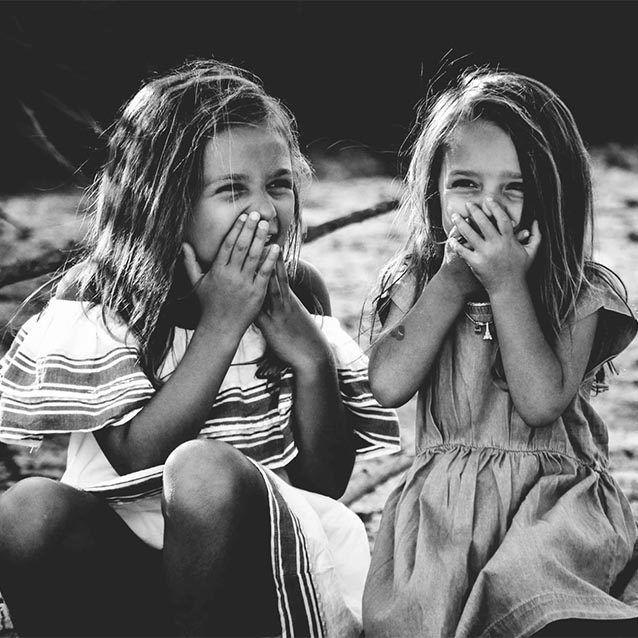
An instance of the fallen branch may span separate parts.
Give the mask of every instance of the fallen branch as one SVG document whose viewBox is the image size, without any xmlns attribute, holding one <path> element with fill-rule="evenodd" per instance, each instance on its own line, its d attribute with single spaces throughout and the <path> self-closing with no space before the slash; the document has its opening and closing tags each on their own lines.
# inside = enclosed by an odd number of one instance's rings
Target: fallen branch
<svg viewBox="0 0 638 638">
<path fill-rule="evenodd" d="M 367 219 L 381 215 L 396 209 L 398 206 L 398 200 L 391 200 L 381 202 L 373 207 L 353 212 L 317 225 L 308 227 L 305 236 L 304 243 L 310 243 L 324 236 L 350 224 L 362 222 Z"/>
<path fill-rule="evenodd" d="M 64 266 L 69 259 L 72 253 L 81 247 L 75 242 L 71 241 L 61 248 L 51 248 L 45 251 L 37 257 L 28 259 L 18 260 L 6 264 L 0 265 L 0 288 L 9 285 L 19 282 L 24 281 L 53 272 Z"/>
<path fill-rule="evenodd" d="M 34 131 L 35 135 L 31 137 L 31 140 L 58 163 L 59 165 L 63 167 L 72 175 L 76 174 L 76 169 L 58 150 L 46 135 L 37 118 L 33 109 L 28 106 L 23 102 L 20 102 L 22 109 L 29 120 Z"/>
<path fill-rule="evenodd" d="M 75 242 L 69 242 L 64 247 L 47 250 L 38 257 L 24 260 L 18 260 L 0 266 L 0 288 L 15 283 L 28 280 L 46 274 L 53 272 L 64 266 L 72 253 L 81 248 L 81 245 Z M 304 243 L 310 243 L 341 228 L 355 223 L 359 223 L 367 219 L 381 215 L 396 209 L 398 205 L 398 200 L 391 200 L 381 202 L 373 207 L 353 212 L 317 225 L 308 227 L 305 234 Z"/>
<path fill-rule="evenodd" d="M 340 500 L 348 507 L 352 507 L 362 498 L 392 478 L 406 471 L 411 465 L 413 460 L 413 456 L 403 453 L 388 457 L 370 476 L 364 476 L 362 480 L 356 485 L 352 483 L 344 495 Z"/>
<path fill-rule="evenodd" d="M 22 224 L 8 215 L 4 209 L 0 206 L 0 220 L 11 226 L 18 231 L 18 237 L 21 239 L 25 239 L 29 237 L 33 229 Z"/>
</svg>

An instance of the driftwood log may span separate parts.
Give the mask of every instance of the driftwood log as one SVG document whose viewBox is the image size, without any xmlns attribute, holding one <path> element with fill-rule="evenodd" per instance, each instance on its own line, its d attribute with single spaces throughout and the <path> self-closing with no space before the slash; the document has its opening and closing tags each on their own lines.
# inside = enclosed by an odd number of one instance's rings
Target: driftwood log
<svg viewBox="0 0 638 638">
<path fill-rule="evenodd" d="M 77 242 L 70 242 L 60 248 L 51 248 L 34 258 L 20 260 L 0 265 L 0 288 L 19 282 L 28 280 L 46 274 L 54 272 L 63 267 L 81 247 Z M 372 207 L 352 212 L 342 216 L 317 225 L 308 227 L 305 234 L 304 243 L 310 243 L 341 228 L 355 223 L 359 223 L 367 219 L 387 213 L 397 208 L 398 203 L 395 199 L 381 202 Z"/>
</svg>

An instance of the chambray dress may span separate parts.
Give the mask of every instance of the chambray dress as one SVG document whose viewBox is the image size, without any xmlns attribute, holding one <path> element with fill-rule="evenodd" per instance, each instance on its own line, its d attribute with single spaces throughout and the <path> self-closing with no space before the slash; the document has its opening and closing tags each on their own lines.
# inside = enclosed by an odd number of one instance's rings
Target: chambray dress
<svg viewBox="0 0 638 638">
<path fill-rule="evenodd" d="M 415 460 L 385 506 L 364 593 L 363 614 L 365 638 L 501 636 L 511 638 L 533 635 L 548 623 L 565 618 L 618 619 L 638 617 L 638 577 L 619 593 L 617 578 L 631 559 L 638 531 L 628 502 L 608 471 L 608 435 L 604 424 L 588 402 L 597 369 L 629 345 L 638 327 L 629 309 L 610 287 L 599 280 L 580 295 L 574 315 L 574 322 L 596 312 L 600 313 L 594 346 L 580 390 L 559 419 L 549 427 L 529 428 L 516 411 L 505 382 L 492 372 L 498 350 L 498 339 L 486 340 L 462 312 L 443 343 L 437 365 L 418 395 Z M 408 310 L 412 296 L 409 283 L 398 287 L 392 298 L 401 310 Z"/>
<path fill-rule="evenodd" d="M 66 470 L 61 481 L 103 497 L 138 537 L 154 548 L 162 548 L 164 521 L 161 510 L 162 465 L 122 476 L 118 475 L 98 446 L 93 432 L 104 427 L 119 427 L 129 422 L 151 399 L 155 390 L 139 364 L 139 348 L 126 323 L 109 316 L 105 322 L 101 307 L 64 299 L 53 299 L 43 312 L 27 321 L 0 363 L 0 441 L 37 447 L 47 433 L 70 433 Z M 361 631 L 361 598 L 369 561 L 368 539 L 362 521 L 349 509 L 334 499 L 294 487 L 281 478 L 281 471 L 297 454 L 291 420 L 294 396 L 292 370 L 286 369 L 269 381 L 256 377 L 257 362 L 265 351 L 265 338 L 253 325 L 246 332 L 216 396 L 211 397 L 211 411 L 198 437 L 223 441 L 244 452 L 260 472 L 267 488 L 271 530 L 271 556 L 282 636 L 308 636 L 357 637 Z M 399 433 L 396 412 L 381 407 L 372 396 L 367 379 L 367 360 L 355 342 L 344 331 L 336 318 L 313 316 L 335 357 L 341 399 L 354 428 L 353 446 L 364 458 L 399 451 Z M 167 380 L 182 359 L 193 332 L 176 327 L 172 347 L 159 373 Z M 0 604 L 0 633 L 12 628 L 7 609 Z"/>
</svg>

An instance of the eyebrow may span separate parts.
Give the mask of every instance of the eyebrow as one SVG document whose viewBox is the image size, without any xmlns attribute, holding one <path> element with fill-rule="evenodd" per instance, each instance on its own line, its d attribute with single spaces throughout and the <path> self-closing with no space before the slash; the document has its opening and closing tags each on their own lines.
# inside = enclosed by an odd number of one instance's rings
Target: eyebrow
<svg viewBox="0 0 638 638">
<path fill-rule="evenodd" d="M 480 174 L 475 171 L 463 169 L 457 169 L 450 171 L 449 176 L 476 176 Z M 499 177 L 504 177 L 512 179 L 522 179 L 522 175 L 520 172 L 510 171 L 504 171 L 499 173 Z"/>
<path fill-rule="evenodd" d="M 249 178 L 248 174 L 232 173 L 218 176 L 211 180 L 205 182 L 204 186 L 207 187 L 213 184 L 216 184 L 220 182 L 231 181 L 241 181 Z M 292 171 L 287 168 L 282 168 L 275 171 L 270 177 L 271 179 L 281 177 L 288 176 L 292 177 Z"/>
</svg>

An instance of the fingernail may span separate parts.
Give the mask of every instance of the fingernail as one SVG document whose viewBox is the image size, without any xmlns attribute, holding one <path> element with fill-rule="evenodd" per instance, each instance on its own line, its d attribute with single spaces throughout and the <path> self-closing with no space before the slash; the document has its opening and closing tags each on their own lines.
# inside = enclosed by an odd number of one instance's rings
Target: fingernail
<svg viewBox="0 0 638 638">
<path fill-rule="evenodd" d="M 280 249 L 280 247 L 278 244 L 274 244 L 271 246 L 271 250 L 275 255 L 279 253 Z"/>
<path fill-rule="evenodd" d="M 253 221 L 258 221 L 260 218 L 260 213 L 256 211 L 252 211 L 251 213 L 250 211 L 249 218 Z"/>
<path fill-rule="evenodd" d="M 269 227 L 269 223 L 265 220 L 260 220 L 258 224 L 258 228 L 267 230 Z"/>
<path fill-rule="evenodd" d="M 245 222 L 247 218 L 247 215 L 243 213 L 238 218 L 240 222 Z"/>
</svg>

